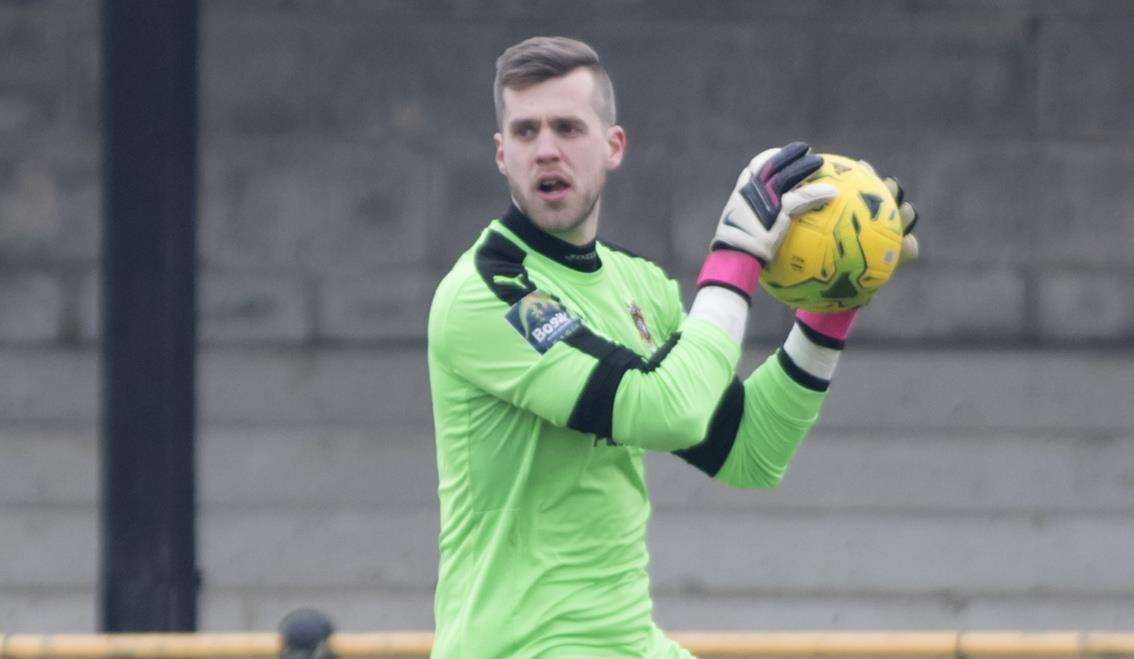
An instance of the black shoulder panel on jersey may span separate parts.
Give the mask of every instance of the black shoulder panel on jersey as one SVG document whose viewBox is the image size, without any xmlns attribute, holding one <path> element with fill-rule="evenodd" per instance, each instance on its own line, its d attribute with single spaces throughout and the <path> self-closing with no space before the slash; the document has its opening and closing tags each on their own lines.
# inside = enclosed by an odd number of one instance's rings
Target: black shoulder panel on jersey
<svg viewBox="0 0 1134 659">
<path fill-rule="evenodd" d="M 567 425 L 571 428 L 605 438 L 611 438 L 615 397 L 621 381 L 627 371 L 634 369 L 644 372 L 654 371 L 669 353 L 680 338 L 680 333 L 674 333 L 661 348 L 655 351 L 648 361 L 626 348 L 596 335 L 583 326 L 571 336 L 565 339 L 566 343 L 600 360 L 593 369 L 577 401 Z"/>
<path fill-rule="evenodd" d="M 705 440 L 690 448 L 672 452 L 673 453 L 713 478 L 723 465 L 732 449 L 744 410 L 744 388 L 739 379 L 735 378 L 726 390 L 710 422 Z"/>
<path fill-rule="evenodd" d="M 489 288 L 496 296 L 509 305 L 514 304 L 529 293 L 535 290 L 523 265 L 525 253 L 522 249 L 495 231 L 491 231 L 475 253 L 475 265 L 479 274 Z"/>
</svg>

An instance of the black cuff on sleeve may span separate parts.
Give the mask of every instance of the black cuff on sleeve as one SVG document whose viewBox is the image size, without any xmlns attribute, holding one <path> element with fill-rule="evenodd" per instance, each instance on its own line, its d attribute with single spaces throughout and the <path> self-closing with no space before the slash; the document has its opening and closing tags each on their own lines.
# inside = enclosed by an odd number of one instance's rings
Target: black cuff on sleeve
<svg viewBox="0 0 1134 659">
<path fill-rule="evenodd" d="M 830 383 L 829 381 L 817 377 L 807 372 L 797 365 L 783 349 L 779 349 L 776 354 L 780 364 L 788 375 L 798 384 L 808 389 L 821 392 L 828 390 Z"/>
<path fill-rule="evenodd" d="M 813 343 L 822 347 L 837 350 L 841 350 L 845 348 L 845 341 L 825 335 L 812 328 L 805 323 L 797 319 L 795 323 L 801 330 L 806 337 Z"/>
<path fill-rule="evenodd" d="M 615 398 L 620 383 L 626 372 L 643 362 L 638 355 L 620 346 L 614 347 L 602 357 L 591 373 L 578 399 L 567 424 L 571 428 L 581 432 L 592 433 L 601 438 L 611 438 Z"/>
<path fill-rule="evenodd" d="M 613 410 L 619 385 L 626 372 L 632 369 L 647 372 L 655 370 L 668 355 L 680 338 L 680 332 L 675 332 L 647 361 L 628 349 L 605 339 L 583 327 L 565 340 L 570 345 L 597 358 L 599 362 L 592 371 L 578 399 L 567 424 L 570 428 L 605 438 L 612 438 Z"/>
<path fill-rule="evenodd" d="M 715 476 L 727 458 L 732 449 L 744 410 L 744 387 L 736 377 L 726 390 L 710 422 L 704 441 L 692 447 L 672 452 L 676 455 L 711 477 Z"/>
</svg>

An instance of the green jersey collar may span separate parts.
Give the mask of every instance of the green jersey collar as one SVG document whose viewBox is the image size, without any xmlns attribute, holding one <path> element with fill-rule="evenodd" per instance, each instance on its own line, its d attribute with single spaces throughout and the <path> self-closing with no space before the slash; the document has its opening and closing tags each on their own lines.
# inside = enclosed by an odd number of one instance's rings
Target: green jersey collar
<svg viewBox="0 0 1134 659">
<path fill-rule="evenodd" d="M 557 238 L 539 229 L 515 204 L 511 204 L 508 210 L 501 220 L 505 226 L 535 251 L 569 268 L 582 272 L 596 272 L 602 266 L 594 240 L 582 246 L 577 246 Z"/>
</svg>

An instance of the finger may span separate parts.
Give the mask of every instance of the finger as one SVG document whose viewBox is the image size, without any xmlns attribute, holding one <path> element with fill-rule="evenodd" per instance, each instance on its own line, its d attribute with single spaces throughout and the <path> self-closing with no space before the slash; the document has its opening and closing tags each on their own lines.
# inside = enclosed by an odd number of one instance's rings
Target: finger
<svg viewBox="0 0 1134 659">
<path fill-rule="evenodd" d="M 904 192 L 898 180 L 893 177 L 888 177 L 884 179 L 884 183 L 891 194 L 894 198 L 897 204 L 902 204 L 904 197 Z"/>
<path fill-rule="evenodd" d="M 821 207 L 838 196 L 838 190 L 835 186 L 828 183 L 812 183 L 789 191 L 782 197 L 782 211 L 789 216 L 794 216 Z"/>
<path fill-rule="evenodd" d="M 775 174 L 791 163 L 801 158 L 808 152 L 810 148 L 806 143 L 797 141 L 789 144 L 782 148 L 770 158 L 767 161 L 763 166 L 756 170 L 760 179 L 767 182 Z"/>
<path fill-rule="evenodd" d="M 772 177 L 769 183 L 773 190 L 780 196 L 797 185 L 820 168 L 824 162 L 819 155 L 806 155 L 791 163 Z"/>
<path fill-rule="evenodd" d="M 736 192 L 744 201 L 758 220 L 769 230 L 776 219 L 777 210 L 782 206 L 778 195 L 753 175 L 749 181 Z"/>
<path fill-rule="evenodd" d="M 761 152 L 753 158 L 741 173 L 734 190 L 739 190 L 743 185 L 747 184 L 751 177 L 755 177 L 765 164 L 782 149 L 778 147 L 772 147 Z"/>
<path fill-rule="evenodd" d="M 916 210 L 909 202 L 903 202 L 899 207 L 899 213 L 901 221 L 903 235 L 908 235 L 912 233 L 918 221 L 918 214 Z"/>
<path fill-rule="evenodd" d="M 914 261 L 919 257 L 919 244 L 917 238 L 911 234 L 903 237 L 899 263 L 906 263 Z"/>
</svg>

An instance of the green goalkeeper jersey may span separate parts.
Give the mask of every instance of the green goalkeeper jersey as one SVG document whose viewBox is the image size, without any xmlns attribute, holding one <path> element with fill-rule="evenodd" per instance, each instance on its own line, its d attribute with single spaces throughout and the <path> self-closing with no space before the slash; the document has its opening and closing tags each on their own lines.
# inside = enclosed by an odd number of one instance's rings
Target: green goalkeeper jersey
<svg viewBox="0 0 1134 659">
<path fill-rule="evenodd" d="M 646 527 L 650 509 L 642 458 L 646 450 L 672 452 L 711 476 L 736 487 L 772 487 L 779 482 L 797 445 L 816 419 L 825 393 L 779 351 L 742 383 L 734 374 L 741 349 L 725 332 L 707 321 L 685 317 L 677 284 L 651 262 L 599 242 L 579 248 L 541 232 L 514 206 L 503 218 L 492 222 L 439 285 L 429 315 L 428 357 L 435 424 L 441 518 L 439 574 L 435 597 L 435 657 L 689 657 L 653 623 L 647 571 Z"/>
</svg>

